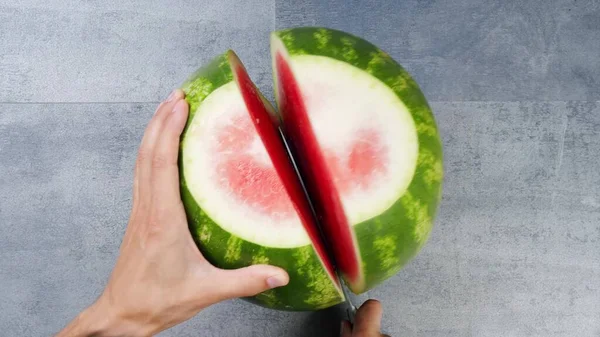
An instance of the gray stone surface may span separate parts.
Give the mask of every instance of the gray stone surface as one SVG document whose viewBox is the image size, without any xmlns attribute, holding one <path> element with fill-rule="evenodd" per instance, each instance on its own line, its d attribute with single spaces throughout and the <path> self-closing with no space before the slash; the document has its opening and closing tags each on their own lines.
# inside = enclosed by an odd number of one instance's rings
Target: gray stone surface
<svg viewBox="0 0 600 337">
<path fill-rule="evenodd" d="M 446 185 L 437 225 L 426 248 L 407 268 L 383 287 L 370 292 L 372 297 L 387 299 L 385 318 L 394 336 L 600 336 L 600 204 L 600 102 L 544 102 L 536 103 L 434 102 L 433 106 L 443 134 L 445 149 Z"/>
<path fill-rule="evenodd" d="M 412 73 L 424 89 L 429 99 L 448 101 L 483 100 L 505 101 L 524 100 L 595 100 L 600 99 L 600 11 L 600 0 L 535 0 L 531 1 L 507 0 L 461 0 L 457 1 L 429 0 L 368 0 L 364 1 L 348 0 L 298 0 L 294 1 L 276 0 L 277 28 L 284 28 L 299 25 L 315 25 L 341 29 L 365 37 L 388 52 Z"/>
<path fill-rule="evenodd" d="M 113 0 L 103 1 L 25 0 L 16 2 L 4 1 L 0 4 L 0 45 L 2 49 L 0 60 L 0 102 L 69 102 L 73 101 L 98 102 L 134 102 L 157 101 L 174 86 L 178 85 L 200 65 L 229 48 L 235 49 L 248 67 L 251 75 L 260 84 L 267 87 L 271 84 L 269 55 L 263 52 L 268 49 L 268 35 L 274 26 L 273 4 L 262 0 L 236 0 L 125 1 Z"/>
<path fill-rule="evenodd" d="M 444 139 L 446 178 L 443 201 L 432 237 L 420 255 L 401 273 L 367 295 L 382 300 L 385 308 L 384 329 L 395 337 L 486 336 L 600 337 L 600 62 L 600 1 L 469 1 L 207 1 L 92 1 L 24 0 L 17 3 L 0 2 L 0 274 L 0 336 L 47 336 L 57 331 L 99 294 L 113 265 L 129 211 L 133 160 L 144 128 L 158 100 L 205 60 L 231 46 L 236 49 L 261 87 L 269 94 L 271 83 L 267 47 L 269 30 L 296 25 L 322 25 L 351 31 L 381 45 L 410 70 L 430 98 Z M 318 313 L 289 313 L 269 311 L 240 301 L 231 301 L 211 307 L 193 319 L 162 334 L 168 336 L 333 336 L 337 331 L 340 314 L 337 308 Z"/>
</svg>

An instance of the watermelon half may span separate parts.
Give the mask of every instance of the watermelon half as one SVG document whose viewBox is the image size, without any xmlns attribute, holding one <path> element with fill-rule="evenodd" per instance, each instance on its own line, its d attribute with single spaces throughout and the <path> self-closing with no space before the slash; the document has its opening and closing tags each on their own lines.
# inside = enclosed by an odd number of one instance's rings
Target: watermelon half
<svg viewBox="0 0 600 337">
<path fill-rule="evenodd" d="M 344 301 L 339 282 L 334 271 L 334 265 L 354 293 L 358 294 L 372 288 L 397 273 L 419 250 L 428 238 L 440 197 L 443 172 L 441 143 L 433 115 L 419 87 L 404 69 L 379 48 L 357 37 L 331 29 L 305 27 L 274 32 L 270 38 L 278 111 L 274 109 L 258 90 L 235 54 L 230 50 L 197 71 L 183 86 L 190 108 L 189 120 L 182 136 L 180 162 L 182 196 L 192 233 L 203 254 L 215 265 L 222 268 L 237 268 L 259 263 L 266 263 L 282 267 L 290 274 L 290 282 L 287 286 L 267 291 L 247 300 L 270 308 L 290 310 L 318 310 Z"/>
</svg>

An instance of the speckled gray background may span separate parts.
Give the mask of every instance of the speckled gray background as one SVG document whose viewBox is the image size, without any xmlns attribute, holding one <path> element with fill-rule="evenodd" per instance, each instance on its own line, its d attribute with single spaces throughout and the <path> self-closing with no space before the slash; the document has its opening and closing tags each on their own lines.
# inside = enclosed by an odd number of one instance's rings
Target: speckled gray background
<svg viewBox="0 0 600 337">
<path fill-rule="evenodd" d="M 600 0 L 457 0 L 348 1 L 298 0 L 209 1 L 23 0 L 0 3 L 0 336 L 47 336 L 56 332 L 99 294 L 113 265 L 129 211 L 132 170 L 137 144 L 157 102 L 204 61 L 230 47 L 237 51 L 262 89 L 269 93 L 271 86 L 268 34 L 272 29 L 300 25 L 324 25 L 361 35 L 387 50 L 412 73 L 432 103 L 442 133 L 445 149 L 446 182 L 443 201 L 432 237 L 422 252 L 404 271 L 367 295 L 384 301 L 384 328 L 395 337 L 489 336 L 600 337 Z M 238 300 L 212 306 L 190 321 L 162 334 L 168 336 L 331 336 L 337 333 L 339 312 L 334 309 L 318 313 L 284 313 L 258 308 Z"/>
</svg>

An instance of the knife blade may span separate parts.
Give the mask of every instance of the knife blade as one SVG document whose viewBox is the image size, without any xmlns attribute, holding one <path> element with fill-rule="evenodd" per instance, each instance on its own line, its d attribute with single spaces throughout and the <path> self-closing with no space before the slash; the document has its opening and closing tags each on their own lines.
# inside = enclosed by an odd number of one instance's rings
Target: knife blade
<svg viewBox="0 0 600 337">
<path fill-rule="evenodd" d="M 355 316 L 357 310 L 357 306 L 353 302 L 350 295 L 350 291 L 345 282 L 341 274 L 337 268 L 336 270 L 336 275 L 339 281 L 341 290 L 345 300 L 344 299 L 343 305 L 345 308 L 347 319 L 353 325 Z"/>
</svg>

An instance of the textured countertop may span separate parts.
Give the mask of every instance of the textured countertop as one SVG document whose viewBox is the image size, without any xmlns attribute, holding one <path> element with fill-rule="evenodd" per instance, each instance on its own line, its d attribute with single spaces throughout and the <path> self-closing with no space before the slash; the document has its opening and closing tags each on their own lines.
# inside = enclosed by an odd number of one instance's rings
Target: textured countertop
<svg viewBox="0 0 600 337">
<path fill-rule="evenodd" d="M 0 1 L 0 336 L 47 336 L 57 331 L 99 294 L 112 268 L 128 216 L 133 165 L 140 137 L 158 101 L 206 60 L 230 47 L 237 51 L 263 92 L 272 93 L 267 34 L 273 29 L 299 25 L 318 25 L 345 30 L 368 39 L 390 53 L 414 76 L 432 105 L 444 141 L 446 178 L 443 199 L 432 236 L 422 252 L 399 274 L 367 295 L 384 301 L 384 329 L 395 337 L 489 336 L 600 337 L 600 1 L 589 0 L 327 1 L 316 0 L 192 1 L 96 1 L 24 0 Z M 190 321 L 165 332 L 161 336 L 334 336 L 339 325 L 337 308 L 317 313 L 290 313 L 265 310 L 238 300 L 211 307 Z"/>
</svg>

